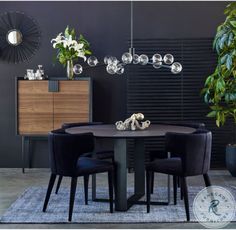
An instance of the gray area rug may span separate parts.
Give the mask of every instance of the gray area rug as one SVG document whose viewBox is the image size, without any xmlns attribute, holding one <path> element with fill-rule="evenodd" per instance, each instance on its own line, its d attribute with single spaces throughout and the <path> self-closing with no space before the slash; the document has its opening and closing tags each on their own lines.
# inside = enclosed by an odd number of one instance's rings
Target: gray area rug
<svg viewBox="0 0 236 230">
<path fill-rule="evenodd" d="M 173 205 L 173 197 L 171 205 L 151 205 L 150 213 L 146 213 L 146 205 L 135 205 L 126 212 L 119 212 L 109 213 L 109 203 L 91 201 L 91 197 L 88 205 L 84 205 L 84 190 L 78 189 L 76 193 L 72 223 L 143 223 L 147 222 L 151 223 L 162 222 L 185 222 L 186 218 L 184 206 L 184 202 L 179 197 L 179 190 L 178 192 L 177 205 Z M 52 192 L 46 213 L 41 212 L 46 192 L 46 187 L 30 187 L 13 203 L 3 216 L 0 217 L 0 223 L 67 223 L 69 204 L 69 188 L 64 188 L 62 187 L 57 195 L 53 192 Z M 196 222 L 196 221 L 192 212 L 192 207 L 193 201 L 196 195 L 203 187 L 189 187 L 189 194 L 191 222 Z M 154 201 L 166 201 L 167 193 L 166 188 L 159 187 L 155 190 L 151 200 Z M 97 198 L 107 198 L 108 192 L 106 188 L 97 188 Z M 229 189 L 236 199 L 236 192 L 234 188 Z M 129 193 L 131 194 L 133 190 L 129 189 Z M 91 189 L 88 193 L 91 195 Z"/>
</svg>

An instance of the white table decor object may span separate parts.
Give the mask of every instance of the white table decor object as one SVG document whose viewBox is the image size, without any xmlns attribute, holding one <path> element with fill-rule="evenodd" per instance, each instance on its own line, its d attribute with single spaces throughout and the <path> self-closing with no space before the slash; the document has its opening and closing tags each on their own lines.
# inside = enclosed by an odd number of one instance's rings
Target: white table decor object
<svg viewBox="0 0 236 230">
<path fill-rule="evenodd" d="M 116 129 L 121 131 L 128 130 L 133 130 L 131 131 L 139 130 L 143 130 L 149 127 L 151 123 L 149 120 L 143 121 L 142 120 L 144 119 L 144 115 L 141 113 L 135 113 L 128 118 L 123 122 L 124 121 L 118 121 L 115 123 L 116 127 Z"/>
</svg>

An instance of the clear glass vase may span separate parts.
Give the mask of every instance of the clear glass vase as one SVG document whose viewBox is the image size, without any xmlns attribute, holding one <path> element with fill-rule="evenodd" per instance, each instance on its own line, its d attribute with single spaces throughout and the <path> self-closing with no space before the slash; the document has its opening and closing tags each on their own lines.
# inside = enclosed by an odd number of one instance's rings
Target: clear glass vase
<svg viewBox="0 0 236 230">
<path fill-rule="evenodd" d="M 73 60 L 67 60 L 67 77 L 69 80 L 73 80 L 74 78 L 73 65 L 74 67 L 73 62 Z"/>
</svg>

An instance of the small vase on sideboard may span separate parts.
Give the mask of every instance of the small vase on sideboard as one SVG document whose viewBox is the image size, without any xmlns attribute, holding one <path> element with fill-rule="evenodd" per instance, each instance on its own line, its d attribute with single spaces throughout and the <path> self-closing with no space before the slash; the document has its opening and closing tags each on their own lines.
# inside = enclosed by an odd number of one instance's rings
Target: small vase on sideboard
<svg viewBox="0 0 236 230">
<path fill-rule="evenodd" d="M 67 77 L 69 80 L 73 80 L 74 79 L 73 64 L 73 60 L 67 60 Z"/>
</svg>

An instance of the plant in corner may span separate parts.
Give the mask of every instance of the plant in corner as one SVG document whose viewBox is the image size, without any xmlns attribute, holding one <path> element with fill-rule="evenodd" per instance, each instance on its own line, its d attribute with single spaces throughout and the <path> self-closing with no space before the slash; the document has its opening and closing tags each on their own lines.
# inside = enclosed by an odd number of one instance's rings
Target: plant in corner
<svg viewBox="0 0 236 230">
<path fill-rule="evenodd" d="M 67 26 L 64 33 L 59 33 L 56 38 L 52 39 L 50 43 L 53 43 L 53 48 L 57 49 L 57 55 L 56 57 L 61 64 L 65 67 L 67 66 L 67 75 L 68 79 L 73 79 L 74 74 L 73 71 L 73 62 L 78 60 L 78 58 L 83 58 L 85 62 L 86 60 L 86 55 L 90 55 L 91 53 L 90 49 L 90 45 L 81 33 L 78 39 L 76 37 L 75 28 L 71 29 Z"/>
<path fill-rule="evenodd" d="M 228 5 L 227 6 L 224 12 L 226 16 L 225 20 L 222 24 L 218 26 L 216 35 L 213 43 L 213 47 L 216 51 L 218 56 L 218 60 L 217 65 L 214 72 L 206 79 L 204 88 L 202 89 L 201 93 L 204 97 L 204 101 L 209 105 L 211 111 L 206 115 L 209 117 L 215 118 L 217 127 L 219 127 L 225 124 L 227 118 L 232 117 L 236 124 L 236 4 L 235 2 Z M 226 148 L 226 164 L 228 169 L 234 177 L 236 174 L 236 144 L 232 145 L 228 145 Z"/>
</svg>

